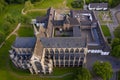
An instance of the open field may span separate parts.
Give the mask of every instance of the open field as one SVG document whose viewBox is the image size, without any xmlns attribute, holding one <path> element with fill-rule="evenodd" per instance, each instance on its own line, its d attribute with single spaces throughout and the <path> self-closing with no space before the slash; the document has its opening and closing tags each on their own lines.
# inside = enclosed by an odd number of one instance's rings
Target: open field
<svg viewBox="0 0 120 80">
<path fill-rule="evenodd" d="M 69 6 L 70 10 L 72 8 L 71 3 L 75 0 L 66 0 L 66 4 L 68 8 Z"/>
<path fill-rule="evenodd" d="M 109 29 L 106 25 L 101 25 L 102 30 L 105 37 L 110 37 L 111 35 Z"/>
<path fill-rule="evenodd" d="M 36 2 L 34 5 L 34 7 L 38 9 L 39 8 L 48 8 L 52 6 L 52 7 L 57 8 L 63 8 L 64 6 L 63 5 L 63 1 L 65 0 L 43 0 L 40 2 Z"/>
<path fill-rule="evenodd" d="M 38 16 L 45 16 L 46 15 L 46 11 L 35 11 L 31 12 L 28 12 L 26 15 L 30 16 L 33 20 L 34 19 Z"/>
<path fill-rule="evenodd" d="M 34 31 L 32 25 L 22 25 L 18 31 L 18 35 L 21 37 L 33 37 L 34 35 Z"/>
</svg>

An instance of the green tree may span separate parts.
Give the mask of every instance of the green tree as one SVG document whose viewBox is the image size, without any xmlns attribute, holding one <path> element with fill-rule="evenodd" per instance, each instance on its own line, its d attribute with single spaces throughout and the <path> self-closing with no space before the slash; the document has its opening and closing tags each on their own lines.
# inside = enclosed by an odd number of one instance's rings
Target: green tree
<svg viewBox="0 0 120 80">
<path fill-rule="evenodd" d="M 5 33 L 5 35 L 7 35 L 11 32 L 10 31 L 12 24 L 6 21 L 3 23 L 3 29 Z"/>
<path fill-rule="evenodd" d="M 8 22 L 12 24 L 16 22 L 15 18 L 10 14 L 6 14 L 5 18 L 4 19 Z"/>
<path fill-rule="evenodd" d="M 4 41 L 5 37 L 5 36 L 1 31 L 0 33 L 0 44 Z"/>
<path fill-rule="evenodd" d="M 120 26 L 119 26 L 115 29 L 114 34 L 116 38 L 120 38 Z"/>
<path fill-rule="evenodd" d="M 4 0 L 0 0 L 0 15 L 2 13 L 4 9 L 6 4 Z"/>
<path fill-rule="evenodd" d="M 25 10 L 29 10 L 33 8 L 33 5 L 30 0 L 25 2 L 25 8 L 24 6 Z"/>
<path fill-rule="evenodd" d="M 112 77 L 112 73 L 113 73 L 111 64 L 108 62 L 98 62 L 98 61 L 94 63 L 93 67 L 93 71 L 96 75 L 100 77 L 104 80 L 108 80 Z"/>
<path fill-rule="evenodd" d="M 81 0 L 76 0 L 72 2 L 71 5 L 73 8 L 82 8 L 83 6 L 83 1 Z"/>
<path fill-rule="evenodd" d="M 23 17 L 22 15 L 21 22 L 22 22 L 26 24 L 30 24 L 31 22 L 31 17 L 26 15 L 24 15 Z"/>
<path fill-rule="evenodd" d="M 112 48 L 112 50 L 115 46 L 120 45 L 120 39 L 118 38 L 114 38 L 112 41 L 112 46 L 111 44 Z"/>
<path fill-rule="evenodd" d="M 82 69 L 78 70 L 78 73 L 75 79 L 76 80 L 91 80 L 91 76 L 90 72 L 86 69 L 84 68 L 80 68 Z"/>
<path fill-rule="evenodd" d="M 114 47 L 112 51 L 112 56 L 114 56 L 118 58 L 120 58 L 120 45 L 118 45 Z"/>
</svg>

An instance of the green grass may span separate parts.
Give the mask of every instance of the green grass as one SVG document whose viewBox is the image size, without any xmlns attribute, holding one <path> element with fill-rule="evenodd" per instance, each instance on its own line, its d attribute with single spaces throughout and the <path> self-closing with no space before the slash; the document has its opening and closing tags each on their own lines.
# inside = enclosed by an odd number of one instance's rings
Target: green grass
<svg viewBox="0 0 120 80">
<path fill-rule="evenodd" d="M 67 0 L 67 8 L 68 6 L 71 10 L 72 8 L 71 3 L 75 0 Z"/>
<path fill-rule="evenodd" d="M 62 75 L 68 73 L 72 73 L 70 72 L 76 73 L 79 68 L 75 68 L 67 67 L 60 67 L 62 68 L 58 67 L 54 67 L 56 68 L 53 68 L 53 73 L 51 74 L 56 75 Z"/>
<path fill-rule="evenodd" d="M 36 11 L 32 12 L 28 12 L 27 15 L 31 17 L 33 19 L 34 19 L 38 16 L 45 16 L 46 15 L 46 11 Z"/>
<path fill-rule="evenodd" d="M 111 35 L 109 29 L 106 25 L 101 25 L 102 30 L 105 37 L 110 37 Z"/>
<path fill-rule="evenodd" d="M 47 8 L 51 7 L 58 8 L 62 8 L 63 6 L 63 1 L 65 0 L 43 0 L 40 2 L 36 2 L 34 5 L 35 8 Z"/>
<path fill-rule="evenodd" d="M 21 37 L 30 37 L 34 36 L 34 31 L 32 25 L 22 25 L 18 31 L 18 35 Z"/>
</svg>

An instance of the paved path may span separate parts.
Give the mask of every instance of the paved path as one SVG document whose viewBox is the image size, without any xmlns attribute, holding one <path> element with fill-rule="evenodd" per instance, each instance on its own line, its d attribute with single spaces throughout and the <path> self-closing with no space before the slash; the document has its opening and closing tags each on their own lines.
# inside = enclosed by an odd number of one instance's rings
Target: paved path
<svg viewBox="0 0 120 80">
<path fill-rule="evenodd" d="M 6 40 L 12 36 L 13 34 L 17 35 L 16 31 L 20 28 L 21 24 L 22 23 L 18 23 L 17 27 L 7 36 L 5 40 Z M 3 41 L 0 46 L 0 48 L 4 45 L 5 41 Z"/>
<path fill-rule="evenodd" d="M 24 7 L 21 12 L 23 15 L 27 14 L 29 12 L 41 11 L 46 11 L 48 9 L 33 9 L 25 11 L 24 12 Z"/>
</svg>

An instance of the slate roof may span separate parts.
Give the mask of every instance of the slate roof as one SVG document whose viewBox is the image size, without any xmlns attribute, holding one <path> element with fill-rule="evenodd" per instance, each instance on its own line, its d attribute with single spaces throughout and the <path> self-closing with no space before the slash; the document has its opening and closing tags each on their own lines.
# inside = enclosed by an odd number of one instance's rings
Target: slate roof
<svg viewBox="0 0 120 80">
<path fill-rule="evenodd" d="M 80 25 L 80 24 L 76 18 L 69 18 L 70 24 L 70 25 L 75 26 L 76 25 Z"/>
<path fill-rule="evenodd" d="M 36 42 L 36 38 L 34 37 L 17 37 L 14 43 L 13 42 L 13 47 L 20 48 L 34 48 Z"/>
<path fill-rule="evenodd" d="M 36 17 L 37 24 L 38 23 L 46 23 L 48 21 L 48 17 L 46 16 L 43 17 L 40 16 Z"/>
<path fill-rule="evenodd" d="M 79 37 L 56 37 L 52 38 L 41 38 L 40 40 L 42 45 L 46 48 L 75 48 L 86 47 L 86 42 L 85 38 Z"/>
</svg>

